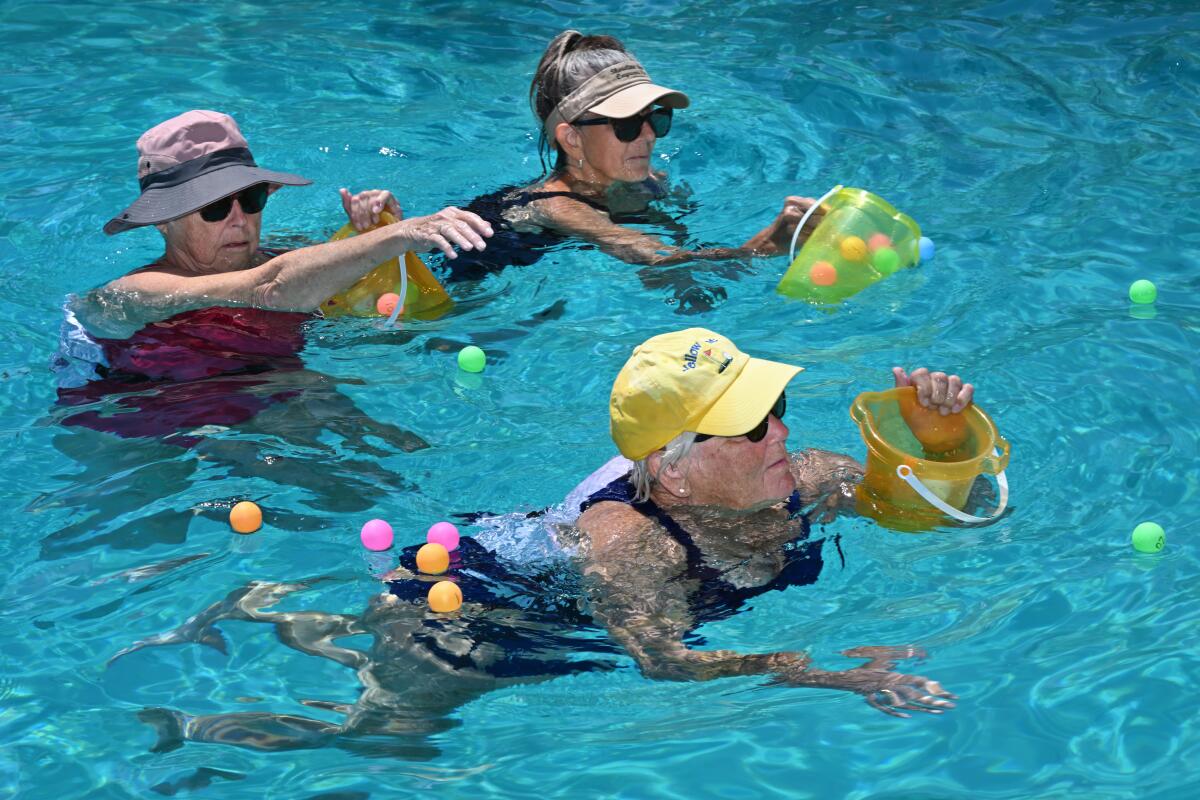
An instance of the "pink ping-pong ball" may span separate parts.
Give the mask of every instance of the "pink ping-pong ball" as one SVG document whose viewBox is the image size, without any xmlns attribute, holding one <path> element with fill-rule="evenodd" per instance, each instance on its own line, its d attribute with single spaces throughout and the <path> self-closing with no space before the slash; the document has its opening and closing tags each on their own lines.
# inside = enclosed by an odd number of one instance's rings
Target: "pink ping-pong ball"
<svg viewBox="0 0 1200 800">
<path fill-rule="evenodd" d="M 379 519 L 372 519 L 363 525 L 360 534 L 362 544 L 368 549 L 375 551 L 386 550 L 392 546 L 394 537 L 393 529 L 386 521 Z"/>
<path fill-rule="evenodd" d="M 453 551 L 458 548 L 460 541 L 460 535 L 456 527 L 452 524 L 448 522 L 443 521 L 436 523 L 430 527 L 427 533 L 427 542 L 440 544 L 445 547 L 447 551 Z"/>
</svg>

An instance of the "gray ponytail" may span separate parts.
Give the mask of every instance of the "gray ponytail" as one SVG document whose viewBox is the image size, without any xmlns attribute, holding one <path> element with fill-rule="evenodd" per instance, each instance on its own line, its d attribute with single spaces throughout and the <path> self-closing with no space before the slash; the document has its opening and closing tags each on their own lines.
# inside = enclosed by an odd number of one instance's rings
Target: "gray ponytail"
<svg viewBox="0 0 1200 800">
<path fill-rule="evenodd" d="M 547 158 L 553 151 L 557 154 L 554 165 L 555 172 L 565 168 L 568 157 L 558 144 L 547 139 L 544 129 L 544 123 L 559 102 L 591 77 L 607 67 L 634 58 L 617 38 L 609 36 L 587 36 L 575 30 L 566 30 L 556 36 L 549 44 L 539 63 L 530 86 L 530 105 L 539 122 L 539 149 L 544 171 Z"/>
</svg>

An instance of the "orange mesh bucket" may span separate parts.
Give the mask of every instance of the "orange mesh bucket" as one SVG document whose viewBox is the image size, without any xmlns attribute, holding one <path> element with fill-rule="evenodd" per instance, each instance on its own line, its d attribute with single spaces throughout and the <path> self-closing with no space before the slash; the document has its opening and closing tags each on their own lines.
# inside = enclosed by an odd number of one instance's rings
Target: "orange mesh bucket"
<svg viewBox="0 0 1200 800">
<path fill-rule="evenodd" d="M 924 530 L 944 523 L 947 517 L 969 524 L 989 522 L 1001 515 L 1007 503 L 1008 489 L 1004 471 L 1008 464 L 1011 444 L 1000 436 L 992 419 L 974 403 L 951 420 L 959 427 L 951 440 L 935 431 L 934 439 L 943 439 L 932 453 L 918 438 L 905 416 L 905 407 L 916 405 L 916 390 L 912 386 L 880 392 L 864 392 L 855 399 L 849 413 L 857 424 L 868 450 L 865 476 L 857 491 L 858 512 L 896 530 Z M 999 506 L 990 516 L 980 517 L 964 512 L 973 483 L 979 475 L 994 475 L 1001 492 Z M 928 443 L 929 433 L 919 431 Z"/>
</svg>

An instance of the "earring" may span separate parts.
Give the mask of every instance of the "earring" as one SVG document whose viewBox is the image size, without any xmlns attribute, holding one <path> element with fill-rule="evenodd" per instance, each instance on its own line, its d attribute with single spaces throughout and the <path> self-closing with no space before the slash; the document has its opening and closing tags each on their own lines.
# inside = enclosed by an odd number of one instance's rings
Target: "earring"
<svg viewBox="0 0 1200 800">
<path fill-rule="evenodd" d="M 578 160 L 578 165 L 581 169 L 583 166 L 583 160 L 584 159 L 580 158 Z"/>
</svg>

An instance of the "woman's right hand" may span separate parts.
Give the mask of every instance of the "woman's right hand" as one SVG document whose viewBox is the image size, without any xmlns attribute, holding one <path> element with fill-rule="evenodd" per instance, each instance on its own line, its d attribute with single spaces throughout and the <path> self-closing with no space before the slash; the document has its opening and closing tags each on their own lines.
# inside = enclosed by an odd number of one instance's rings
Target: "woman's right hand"
<svg viewBox="0 0 1200 800">
<path fill-rule="evenodd" d="M 396 225 L 410 242 L 409 250 L 422 251 L 439 249 L 450 259 L 456 258 L 455 245 L 463 250 L 482 250 L 486 248 L 485 237 L 492 237 L 493 231 L 491 225 L 476 214 L 454 207 L 448 207 L 431 215 L 406 219 Z"/>
<path fill-rule="evenodd" d="M 948 375 L 942 372 L 931 372 L 925 367 L 914 369 L 910 374 L 900 367 L 893 367 L 892 371 L 896 388 L 911 386 L 916 387 L 918 403 L 923 407 L 944 415 L 961 412 L 973 401 L 974 388 L 972 384 L 963 382 L 959 375 Z"/>
<path fill-rule="evenodd" d="M 784 206 L 773 222 L 745 243 L 743 247 L 758 255 L 771 256 L 788 252 L 796 226 L 806 213 L 817 201 L 811 197 L 789 196 L 785 200 Z M 812 234 L 823 218 L 823 212 L 817 208 L 805 223 L 804 232 L 805 238 L 799 239 L 797 244 L 802 244 L 806 237 Z"/>
<path fill-rule="evenodd" d="M 945 690 L 938 682 L 922 676 L 893 672 L 896 661 L 911 658 L 924 659 L 924 651 L 913 647 L 870 647 L 854 648 L 843 652 L 847 657 L 869 659 L 867 664 L 844 671 L 827 671 L 811 669 L 805 662 L 788 665 L 777 671 L 779 683 L 796 686 L 812 686 L 841 689 L 863 695 L 869 705 L 892 716 L 910 718 L 909 710 L 939 715 L 944 710 L 954 708 L 957 696 Z"/>
</svg>

